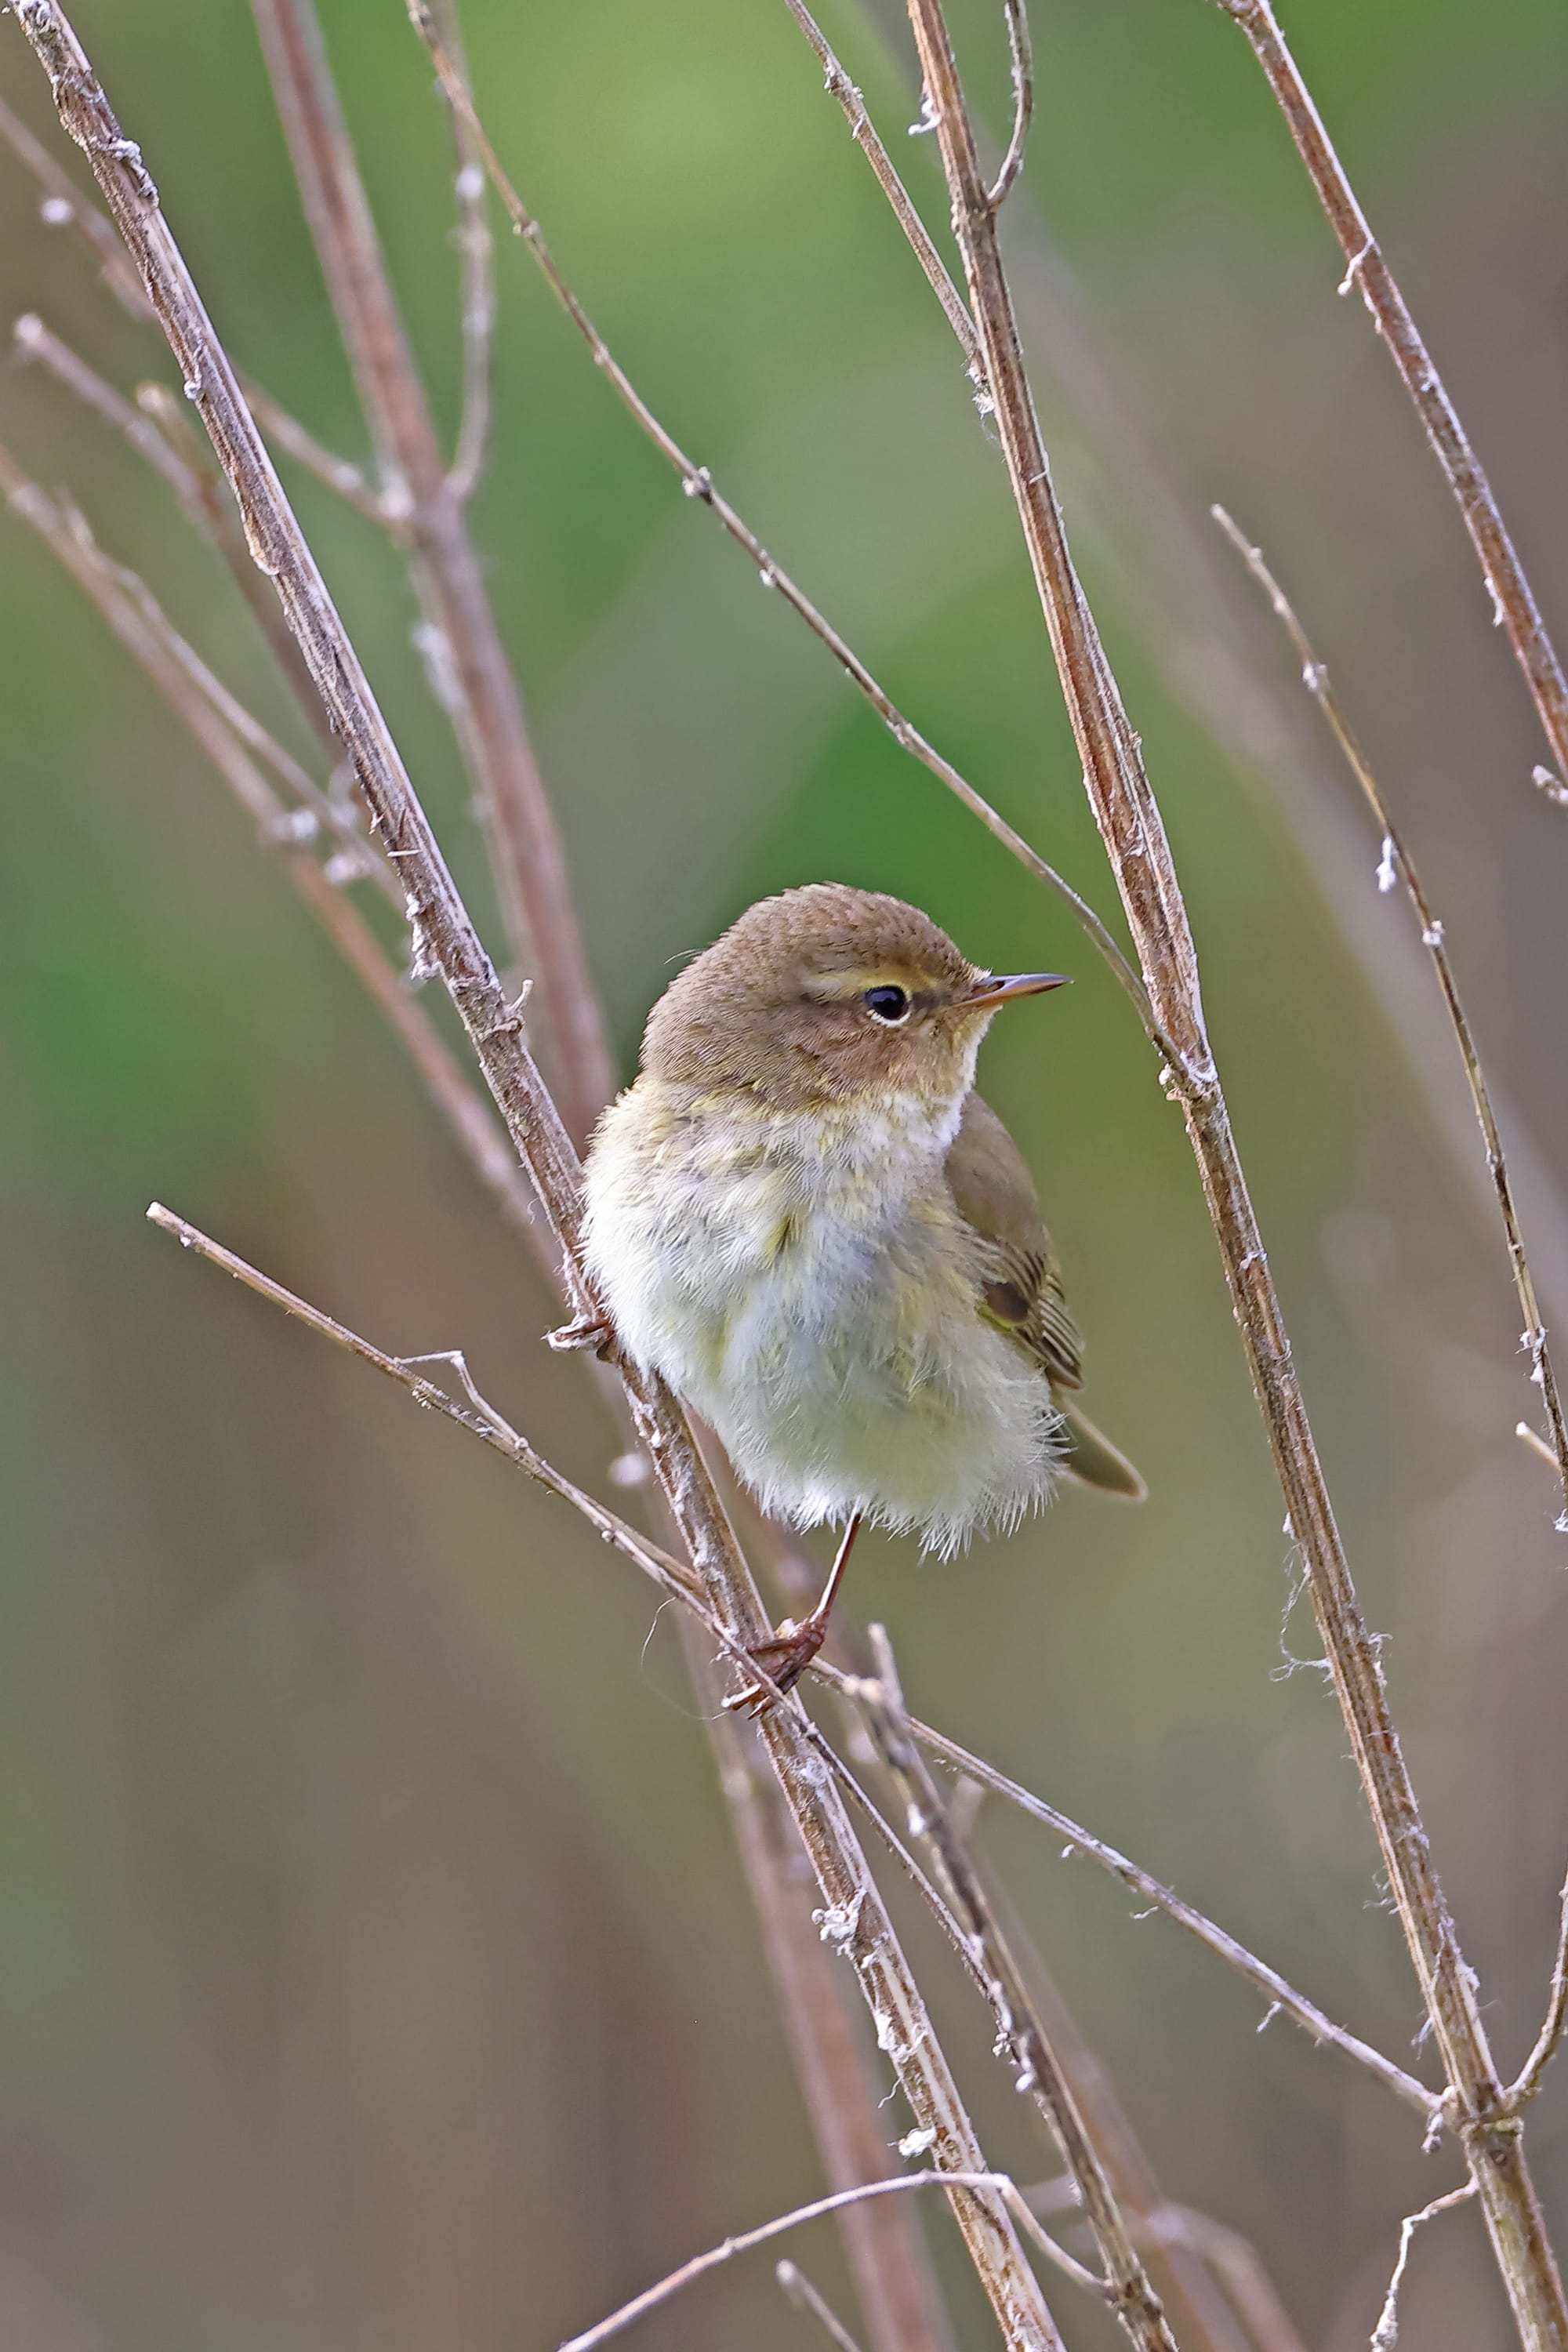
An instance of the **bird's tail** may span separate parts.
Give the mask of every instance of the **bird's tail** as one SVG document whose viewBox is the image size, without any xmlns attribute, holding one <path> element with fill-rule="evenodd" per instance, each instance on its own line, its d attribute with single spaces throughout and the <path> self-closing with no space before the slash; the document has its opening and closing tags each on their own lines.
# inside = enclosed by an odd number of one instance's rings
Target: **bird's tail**
<svg viewBox="0 0 1568 2352">
<path fill-rule="evenodd" d="M 1131 1501 L 1142 1501 L 1148 1490 L 1140 1473 L 1109 1439 L 1071 1403 L 1060 1404 L 1063 1443 L 1060 1469 L 1077 1482 Z"/>
</svg>

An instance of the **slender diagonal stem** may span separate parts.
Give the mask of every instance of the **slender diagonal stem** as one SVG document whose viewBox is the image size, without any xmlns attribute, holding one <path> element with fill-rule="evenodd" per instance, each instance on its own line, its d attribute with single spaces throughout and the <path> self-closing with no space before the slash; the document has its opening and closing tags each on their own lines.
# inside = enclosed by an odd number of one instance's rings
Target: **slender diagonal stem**
<svg viewBox="0 0 1568 2352">
<path fill-rule="evenodd" d="M 1461 2137 L 1521 2335 L 1531 2352 L 1568 2348 L 1568 2308 L 1513 2113 L 1508 2109 L 1482 2023 L 1475 1980 L 1458 1946 L 1389 1709 L 1378 1655 L 1354 1591 L 1205 1024 L 1196 953 L 1163 823 L 1071 558 L 1022 355 L 1013 300 L 941 0 L 907 0 L 929 106 L 941 149 L 973 320 L 983 344 L 997 427 L 1094 814 L 1109 852 L 1155 1013 L 1176 1051 L 1167 1073 L 1198 1163 L 1243 1344 L 1347 1730 L 1405 1936 L 1449 2084 L 1450 2121 Z"/>
<path fill-rule="evenodd" d="M 488 181 L 467 121 L 458 110 L 450 110 L 458 164 L 454 185 L 458 207 L 456 239 L 461 260 L 460 288 L 463 369 L 462 404 L 455 450 L 447 477 L 447 494 L 461 505 L 472 498 L 485 471 L 493 412 L 491 373 L 496 319 L 492 236 L 488 215 Z M 446 44 L 467 78 L 460 24 L 455 0 L 438 0 Z"/>
<path fill-rule="evenodd" d="M 252 0 L 308 218 L 381 463 L 416 560 L 413 569 L 427 626 L 439 633 L 459 743 L 484 811 L 497 882 L 518 962 L 534 977 L 549 1066 L 569 1133 L 581 1144 L 614 1085 L 614 1067 L 574 913 L 564 855 L 526 728 L 521 695 L 503 650 L 459 496 L 452 488 L 385 267 L 311 0 Z"/>
<path fill-rule="evenodd" d="M 1416 2231 L 1422 2224 L 1469 2200 L 1475 2193 L 1475 2183 L 1471 2179 L 1454 2190 L 1434 2199 L 1402 2222 L 1396 2261 L 1381 2314 L 1371 2338 L 1371 2352 L 1393 2352 L 1398 2337 L 1398 2297 Z"/>
<path fill-rule="evenodd" d="M 981 364 L 977 340 L 964 301 L 871 120 L 862 91 L 851 79 L 803 0 L 784 0 L 824 70 L 826 89 L 840 107 L 857 144 L 860 147 L 964 353 L 966 363 L 977 373 Z"/>
<path fill-rule="evenodd" d="M 815 2219 L 841 2209 L 847 2202 L 942 2185 L 945 2176 L 937 2172 L 918 2172 L 877 2181 L 811 2202 L 747 2231 L 726 2239 L 718 2246 L 683 2264 L 594 2326 L 560 2345 L 557 2352 L 589 2352 L 710 2272 Z M 999 2192 L 1032 2240 L 1064 2273 L 1094 2294 L 1103 2294 L 1102 2284 L 1040 2229 L 1010 2177 L 999 2173 L 962 2175 L 964 2185 Z"/>
<path fill-rule="evenodd" d="M 640 428 L 680 477 L 687 495 L 703 502 L 754 564 L 764 583 L 778 593 L 836 658 L 900 746 L 924 764 L 1037 878 L 1063 900 L 1134 1003 L 1141 1020 L 1158 1044 L 1144 985 L 1100 919 L 1075 889 L 1005 821 L 929 742 L 892 702 L 869 670 L 770 552 L 714 484 L 710 472 L 692 459 L 648 407 L 614 356 L 554 260 L 540 226 L 503 169 L 474 106 L 471 93 L 443 47 L 425 0 L 407 0 L 411 19 L 429 49 L 452 105 L 465 110 L 496 192 L 560 304 L 587 344 L 598 370 Z"/>
<path fill-rule="evenodd" d="M 998 2030 L 998 2045 L 1013 2070 L 1016 2087 L 1034 2102 L 1069 2174 L 1104 2265 L 1110 2304 L 1131 2343 L 1145 2352 L 1175 2352 L 1174 2338 L 1068 2077 L 965 1846 L 952 1827 L 944 1799 L 912 1738 L 890 1641 L 883 1626 L 868 1629 L 878 1669 L 876 1683 L 862 1685 L 862 1703 L 882 1759 L 904 1795 L 911 1835 L 925 1846 L 935 1875 L 980 1961 Z"/>
<path fill-rule="evenodd" d="M 1001 208 L 1022 170 L 1034 103 L 1033 63 L 1026 0 L 1003 0 L 1009 41 L 1014 102 L 1014 118 L 1009 143 L 996 179 L 988 191 L 988 200 L 994 214 Z"/>
<path fill-rule="evenodd" d="M 781 2260 L 775 2267 L 775 2277 L 782 2293 L 795 2308 L 804 2313 L 822 2340 L 832 2347 L 832 2352 L 860 2352 L 857 2343 L 808 2277 L 792 2261 Z"/>
<path fill-rule="evenodd" d="M 58 0 L 14 0 L 14 15 L 48 77 L 64 128 L 82 149 L 146 288 L 192 397 L 238 501 L 255 561 L 273 583 L 351 760 L 374 824 L 403 878 L 416 967 L 440 975 L 542 1204 L 560 1252 L 563 1289 L 574 1317 L 601 1314 L 579 1265 L 580 1169 L 568 1132 L 528 1050 L 522 1028 L 458 892 L 353 646 L 348 638 L 162 210 L 138 146 L 125 136 Z M 1024 2352 L 1056 2352 L 1060 2340 L 1003 2194 L 971 2183 L 989 2172 L 911 1972 L 837 1790 L 824 1777 L 795 1700 L 770 1707 L 761 1733 L 826 1903 L 856 1919 L 845 1953 L 919 2125 L 931 2131 L 939 2170 L 962 2176 L 950 2193 L 954 2217 L 1007 2345 Z M 728 1638 L 752 1649 L 769 1632 L 759 1599 L 685 1418 L 668 1390 L 621 1367 L 635 1423 L 714 1614 Z"/>
<path fill-rule="evenodd" d="M 1159 1909 L 1239 1973 L 1261 1994 L 1269 2009 L 1288 2016 L 1316 2042 L 1334 2047 L 1365 2068 L 1431 2125 L 1440 2104 L 1435 2095 L 1377 2051 L 1337 2025 L 1283 1977 L 1136 1863 L 960 1743 L 911 1715 L 908 1727 L 920 1744 L 954 1766 L 970 1780 L 1003 1797 L 1049 1829 L 1071 1854 L 1082 1854 L 1117 1878 L 1142 1904 Z M 818 1663 L 816 1675 L 853 1697 L 859 1696 L 859 1681 Z"/>
<path fill-rule="evenodd" d="M 1545 2073 L 1568 2032 L 1568 1880 L 1560 1894 L 1558 1933 L 1546 2016 L 1536 2042 L 1509 2095 L 1510 2103 L 1518 2110 L 1534 2097 L 1541 2087 Z"/>
<path fill-rule="evenodd" d="M 1319 707 L 1380 831 L 1384 845 L 1379 881 L 1386 887 L 1402 877 L 1443 997 L 1479 1127 L 1503 1226 L 1510 1270 L 1524 1325 L 1521 1342 L 1531 1357 L 1532 1381 L 1541 1388 L 1559 1480 L 1563 1531 L 1568 1534 L 1568 1432 L 1543 1319 L 1523 1239 L 1501 1138 L 1478 1050 L 1447 947 L 1444 924 L 1435 913 L 1403 834 L 1390 813 L 1381 787 L 1324 665 L 1320 660 L 1294 609 L 1258 547 L 1249 543 L 1225 508 L 1215 505 L 1212 515 L 1266 593 L 1300 661 L 1303 682 Z"/>
<path fill-rule="evenodd" d="M 1483 468 L 1346 174 L 1268 0 L 1216 0 L 1244 33 L 1273 93 L 1347 264 L 1341 294 L 1356 288 L 1399 375 L 1448 484 L 1480 564 L 1495 613 L 1520 665 L 1555 761 L 1558 783 L 1568 784 L 1568 681 Z"/>
</svg>

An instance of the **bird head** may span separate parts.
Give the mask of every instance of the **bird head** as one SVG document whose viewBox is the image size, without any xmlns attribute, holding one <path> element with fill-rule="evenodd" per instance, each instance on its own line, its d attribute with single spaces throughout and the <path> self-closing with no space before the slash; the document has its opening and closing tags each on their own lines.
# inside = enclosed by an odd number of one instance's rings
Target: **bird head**
<svg viewBox="0 0 1568 2352">
<path fill-rule="evenodd" d="M 679 975 L 651 1013 L 644 1038 L 643 1068 L 656 1077 L 705 1093 L 736 1092 L 782 1112 L 904 1096 L 938 1107 L 961 1100 L 972 1083 L 978 1045 L 996 1011 L 1009 1002 L 1066 984 L 1057 973 L 996 976 L 969 962 L 947 934 L 920 909 L 888 896 L 820 883 L 758 902 Z"/>
</svg>

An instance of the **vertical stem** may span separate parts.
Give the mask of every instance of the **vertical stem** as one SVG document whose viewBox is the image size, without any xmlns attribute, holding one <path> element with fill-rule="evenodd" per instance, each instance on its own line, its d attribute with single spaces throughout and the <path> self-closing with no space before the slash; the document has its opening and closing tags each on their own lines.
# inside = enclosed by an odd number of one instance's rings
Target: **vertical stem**
<svg viewBox="0 0 1568 2352">
<path fill-rule="evenodd" d="M 126 139 L 59 0 L 12 0 L 13 13 L 47 74 L 63 126 L 88 158 L 237 500 L 254 561 L 270 580 L 350 759 L 373 822 L 405 883 L 416 967 L 441 975 L 516 1148 L 535 1185 L 561 1254 L 563 1286 L 573 1307 L 596 1319 L 597 1307 L 579 1267 L 580 1167 L 570 1137 L 524 1041 L 523 1031 L 452 879 L 424 810 L 170 228 L 136 142 Z M 954 2218 L 1010 2352 L 1061 2352 L 1061 2340 L 1000 2189 L 983 2184 L 988 2168 L 919 1989 L 839 1796 L 808 1739 L 797 1699 L 770 1708 L 759 1733 L 816 1879 L 830 1941 L 849 1963 L 885 2052 L 941 2170 L 962 2176 L 947 2192 Z M 760 1600 L 680 1408 L 666 1389 L 623 1368 L 633 1418 L 719 1624 L 747 1647 L 769 1633 Z"/>
<path fill-rule="evenodd" d="M 1404 1932 L 1447 2078 L 1449 2119 L 1461 2139 L 1522 2340 L 1531 2352 L 1568 2352 L 1568 2307 L 1523 2150 L 1521 2126 L 1500 2084 L 1481 2021 L 1474 1979 L 1458 1943 L 1386 1700 L 1379 1658 L 1355 1595 L 1205 1027 L 1195 950 L 1165 832 L 1127 715 L 1073 566 L 1019 345 L 1016 315 L 941 0 L 906 0 L 952 204 L 952 216 L 1005 460 L 1093 810 L 1112 863 L 1151 999 L 1176 1056 L 1166 1076 L 1183 1108 L 1293 1532 L 1306 1565 L 1314 1611 Z"/>
<path fill-rule="evenodd" d="M 1348 266 L 1341 292 L 1355 285 L 1395 367 L 1448 483 L 1482 570 L 1498 619 L 1520 665 L 1557 766 L 1557 782 L 1568 783 L 1568 682 L 1482 466 L 1375 239 L 1268 0 L 1217 0 L 1242 29 L 1274 94 Z"/>
</svg>

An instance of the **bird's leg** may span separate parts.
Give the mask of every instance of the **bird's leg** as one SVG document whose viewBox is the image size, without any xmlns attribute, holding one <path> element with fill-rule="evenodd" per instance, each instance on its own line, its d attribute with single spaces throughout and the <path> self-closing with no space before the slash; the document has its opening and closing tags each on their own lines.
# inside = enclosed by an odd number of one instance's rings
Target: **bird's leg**
<svg viewBox="0 0 1568 2352">
<path fill-rule="evenodd" d="M 858 1511 L 849 1518 L 824 1590 L 805 1619 L 797 1626 L 788 1620 L 773 1638 L 756 1646 L 748 1653 L 781 1694 L 791 1690 L 822 1647 L 830 1612 L 861 1522 L 861 1514 Z M 755 1683 L 725 1701 L 727 1710 L 747 1708 L 759 1713 L 771 1700 L 774 1693 Z"/>
</svg>

